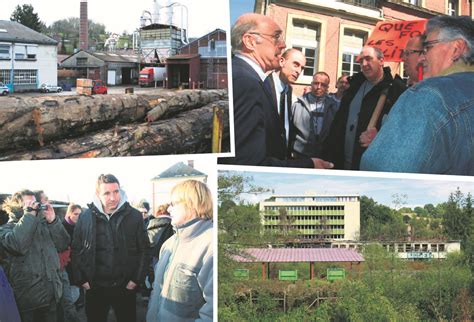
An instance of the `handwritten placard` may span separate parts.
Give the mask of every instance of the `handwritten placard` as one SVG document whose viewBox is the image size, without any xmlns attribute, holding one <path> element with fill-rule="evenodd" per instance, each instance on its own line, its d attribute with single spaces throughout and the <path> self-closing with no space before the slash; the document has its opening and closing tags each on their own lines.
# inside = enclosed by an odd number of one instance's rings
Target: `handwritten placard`
<svg viewBox="0 0 474 322">
<path fill-rule="evenodd" d="M 385 61 L 398 62 L 402 61 L 402 53 L 409 39 L 420 35 L 424 32 L 427 19 L 422 20 L 406 21 L 382 21 L 378 23 L 367 41 L 366 46 L 370 46 L 380 48 L 384 54 Z"/>
</svg>

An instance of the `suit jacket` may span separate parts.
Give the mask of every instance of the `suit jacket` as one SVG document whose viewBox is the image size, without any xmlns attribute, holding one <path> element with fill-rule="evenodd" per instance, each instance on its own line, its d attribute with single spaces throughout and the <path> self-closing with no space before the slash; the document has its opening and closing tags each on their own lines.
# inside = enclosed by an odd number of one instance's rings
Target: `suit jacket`
<svg viewBox="0 0 474 322">
<path fill-rule="evenodd" d="M 287 167 L 313 167 L 313 163 L 311 159 L 292 160 L 287 160 L 287 151 L 284 134 L 281 127 L 278 113 L 275 107 L 271 93 L 265 89 L 263 82 L 253 68 L 243 60 L 235 56 L 232 60 L 232 77 L 233 83 L 235 156 L 234 158 L 220 158 L 219 162 L 231 164 L 276 166 Z"/>
<path fill-rule="evenodd" d="M 276 92 L 274 79 L 272 74 L 275 72 L 271 72 L 267 77 L 264 82 L 265 87 L 271 94 L 273 101 L 273 105 L 277 112 L 279 114 L 279 110 L 278 97 L 281 93 Z M 291 109 L 292 103 L 292 89 L 291 85 L 287 84 L 288 88 L 288 92 L 286 94 L 286 108 L 285 112 L 287 116 L 289 121 L 288 128 L 289 133 L 288 134 L 288 138 L 291 138 L 294 134 L 294 128 L 291 121 L 292 119 L 292 113 Z M 287 157 L 289 158 L 291 155 L 291 149 L 290 149 L 286 138 L 285 131 L 286 131 L 284 127 L 281 127 L 282 134 L 284 137 L 287 148 Z M 280 114 L 279 117 L 281 118 Z M 281 125 L 281 120 L 280 123 Z"/>
</svg>

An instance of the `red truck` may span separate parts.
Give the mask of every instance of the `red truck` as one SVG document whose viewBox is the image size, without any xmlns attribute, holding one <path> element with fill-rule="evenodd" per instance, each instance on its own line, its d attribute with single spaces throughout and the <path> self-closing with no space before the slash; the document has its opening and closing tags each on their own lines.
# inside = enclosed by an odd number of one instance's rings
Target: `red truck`
<svg viewBox="0 0 474 322">
<path fill-rule="evenodd" d="M 145 67 L 140 71 L 139 78 L 139 84 L 141 87 L 148 86 L 155 86 L 155 82 L 162 82 L 165 80 L 166 74 L 166 67 Z"/>
<path fill-rule="evenodd" d="M 107 89 L 107 87 L 102 80 L 95 80 L 93 81 L 92 94 L 107 94 L 108 87 Z"/>
</svg>

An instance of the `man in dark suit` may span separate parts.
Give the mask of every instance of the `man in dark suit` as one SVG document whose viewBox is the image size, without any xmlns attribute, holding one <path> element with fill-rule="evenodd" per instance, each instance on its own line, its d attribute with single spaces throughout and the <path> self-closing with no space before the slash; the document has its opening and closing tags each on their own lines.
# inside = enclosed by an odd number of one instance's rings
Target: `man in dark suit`
<svg viewBox="0 0 474 322">
<path fill-rule="evenodd" d="M 278 113 L 273 104 L 273 99 L 270 92 L 264 88 L 265 73 L 278 68 L 282 50 L 286 47 L 282 34 L 281 28 L 270 18 L 263 15 L 250 13 L 239 17 L 232 29 L 231 36 L 232 45 L 235 56 L 232 61 L 232 70 L 234 109 L 235 152 L 235 158 L 220 159 L 221 163 L 274 166 L 331 168 L 332 164 L 319 159 L 312 159 L 288 160 L 285 139 L 284 128 L 281 124 Z"/>
<path fill-rule="evenodd" d="M 292 117 L 291 112 L 291 107 L 293 103 L 292 94 L 293 94 L 291 85 L 294 84 L 303 70 L 306 63 L 306 59 L 303 53 L 296 49 L 290 48 L 283 53 L 280 62 L 280 67 L 269 75 L 264 82 L 266 89 L 270 91 L 272 95 L 274 108 L 278 111 L 281 124 L 283 128 L 285 136 L 285 142 L 287 149 L 287 156 L 291 157 L 291 151 L 289 143 L 290 138 L 294 137 L 294 128 L 291 121 Z"/>
</svg>

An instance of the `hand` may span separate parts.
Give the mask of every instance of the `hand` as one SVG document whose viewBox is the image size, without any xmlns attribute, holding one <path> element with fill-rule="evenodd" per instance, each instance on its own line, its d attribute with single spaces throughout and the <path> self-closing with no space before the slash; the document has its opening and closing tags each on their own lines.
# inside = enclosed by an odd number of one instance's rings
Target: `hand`
<svg viewBox="0 0 474 322">
<path fill-rule="evenodd" d="M 52 223 L 55 219 L 55 213 L 53 207 L 48 203 L 44 204 L 46 205 L 47 209 L 43 211 L 45 218 L 46 219 L 48 223 Z"/>
<path fill-rule="evenodd" d="M 137 286 L 133 281 L 129 281 L 126 287 L 126 289 L 131 290 L 135 289 Z"/>
<path fill-rule="evenodd" d="M 375 137 L 376 137 L 377 133 L 377 129 L 375 128 L 370 128 L 363 132 L 360 136 L 359 141 L 362 147 L 368 147 Z"/>
<path fill-rule="evenodd" d="M 319 169 L 330 169 L 334 168 L 334 164 L 330 162 L 317 158 L 312 158 L 313 163 L 314 167 L 314 168 Z"/>
<path fill-rule="evenodd" d="M 26 199 L 28 200 L 23 200 L 23 207 L 24 213 L 28 213 L 34 216 L 37 216 L 38 212 L 38 210 L 36 210 L 38 207 L 38 203 L 33 199 L 34 200 L 30 200 Z M 30 210 L 28 209 L 29 207 L 30 209 Z M 34 210 L 31 210 L 32 209 Z"/>
<path fill-rule="evenodd" d="M 82 288 L 84 288 L 86 290 L 90 290 L 90 286 L 88 282 L 87 282 L 83 284 L 82 283 Z"/>
</svg>

